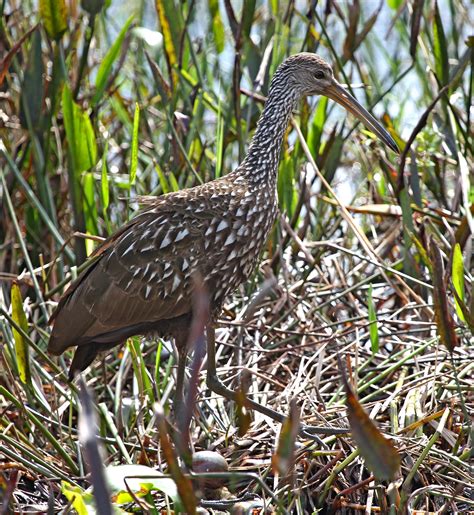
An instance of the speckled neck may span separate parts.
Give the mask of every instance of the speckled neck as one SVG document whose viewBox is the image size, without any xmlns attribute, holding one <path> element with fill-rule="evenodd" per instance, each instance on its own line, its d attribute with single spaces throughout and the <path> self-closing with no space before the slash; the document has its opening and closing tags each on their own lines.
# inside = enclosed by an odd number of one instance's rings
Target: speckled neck
<svg viewBox="0 0 474 515">
<path fill-rule="evenodd" d="M 283 138 L 289 122 L 291 114 L 297 101 L 297 92 L 273 81 L 269 96 L 259 121 L 247 155 L 239 168 L 239 174 L 252 183 L 275 183 Z"/>
</svg>

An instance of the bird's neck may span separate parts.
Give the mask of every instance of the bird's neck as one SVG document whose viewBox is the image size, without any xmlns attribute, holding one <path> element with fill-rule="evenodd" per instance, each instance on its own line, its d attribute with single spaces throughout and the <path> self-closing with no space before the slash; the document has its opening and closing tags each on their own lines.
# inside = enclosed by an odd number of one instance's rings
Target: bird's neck
<svg viewBox="0 0 474 515">
<path fill-rule="evenodd" d="M 291 114 L 297 101 L 297 96 L 289 91 L 285 91 L 272 88 L 261 116 L 258 122 L 256 131 L 250 144 L 248 153 L 240 167 L 240 175 L 251 183 L 275 183 L 284 135 L 288 126 Z"/>
</svg>

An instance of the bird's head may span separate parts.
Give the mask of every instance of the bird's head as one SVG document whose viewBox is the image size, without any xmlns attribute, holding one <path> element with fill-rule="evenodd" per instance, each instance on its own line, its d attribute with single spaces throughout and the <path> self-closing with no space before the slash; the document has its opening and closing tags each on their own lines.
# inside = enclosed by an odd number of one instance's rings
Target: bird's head
<svg viewBox="0 0 474 515">
<path fill-rule="evenodd" d="M 273 78 L 270 91 L 278 89 L 282 87 L 289 88 L 299 97 L 313 95 L 323 95 L 337 102 L 354 115 L 371 131 L 375 134 L 388 146 L 394 151 L 399 153 L 398 146 L 392 137 L 380 123 L 335 79 L 332 68 L 326 61 L 316 54 L 310 53 L 299 53 L 288 58 L 279 66 Z"/>
</svg>

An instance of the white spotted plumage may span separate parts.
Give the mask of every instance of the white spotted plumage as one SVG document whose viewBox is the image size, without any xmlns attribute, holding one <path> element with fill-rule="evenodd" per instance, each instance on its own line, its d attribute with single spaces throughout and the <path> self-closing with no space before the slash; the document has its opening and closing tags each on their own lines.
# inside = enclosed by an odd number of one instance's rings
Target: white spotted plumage
<svg viewBox="0 0 474 515">
<path fill-rule="evenodd" d="M 184 347 L 192 317 L 194 280 L 199 276 L 207 287 L 210 297 L 211 317 L 216 319 L 227 296 L 249 278 L 255 268 L 277 213 L 276 176 L 283 138 L 295 103 L 304 93 L 295 78 L 303 67 L 327 66 L 319 57 L 302 54 L 289 59 L 278 68 L 271 85 L 268 99 L 246 156 L 238 168 L 221 178 L 190 189 L 166 194 L 156 198 L 143 198 L 145 210 L 107 240 L 96 250 L 91 267 L 82 274 L 61 301 L 56 312 L 55 324 L 49 347 L 51 352 L 60 353 L 72 344 L 80 347 L 74 359 L 71 371 L 84 369 L 100 350 L 105 350 L 133 335 L 155 331 L 162 335 L 173 335 Z"/>
</svg>

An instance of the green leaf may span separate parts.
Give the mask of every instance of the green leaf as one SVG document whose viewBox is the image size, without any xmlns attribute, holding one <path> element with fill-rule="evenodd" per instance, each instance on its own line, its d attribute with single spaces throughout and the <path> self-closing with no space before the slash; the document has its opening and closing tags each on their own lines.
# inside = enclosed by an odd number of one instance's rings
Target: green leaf
<svg viewBox="0 0 474 515">
<path fill-rule="evenodd" d="M 74 105 L 71 92 L 69 86 L 66 84 L 63 89 L 62 98 L 62 102 L 63 118 L 66 134 L 68 136 L 74 137 Z M 74 143 L 74 139 L 71 139 L 71 144 Z"/>
<path fill-rule="evenodd" d="M 252 27 L 255 10 L 256 4 L 256 0 L 244 0 L 242 11 L 242 23 L 241 21 L 242 30 L 246 37 L 249 38 L 251 29 Z"/>
<path fill-rule="evenodd" d="M 404 227 L 404 232 L 406 230 L 411 242 L 414 243 L 419 255 L 419 257 L 425 266 L 432 272 L 432 264 L 425 247 L 422 242 L 415 233 L 411 232 L 408 228 Z"/>
<path fill-rule="evenodd" d="M 224 145 L 224 117 L 222 116 L 221 103 L 220 98 L 219 101 L 217 117 L 217 128 L 216 147 L 217 145 L 216 154 L 216 159 L 215 178 L 219 178 L 222 174 L 223 165 Z"/>
<path fill-rule="evenodd" d="M 93 167 L 97 161 L 97 146 L 94 131 L 91 122 L 87 113 L 82 111 L 80 107 L 72 100 L 72 94 L 67 84 L 63 89 L 62 100 L 63 116 L 66 135 L 71 155 L 75 173 L 77 174 Z"/>
<path fill-rule="evenodd" d="M 163 193 L 167 193 L 170 192 L 170 187 L 167 179 L 163 171 L 158 162 L 155 162 L 155 169 L 158 175 L 158 176 Z"/>
<path fill-rule="evenodd" d="M 98 231 L 97 221 L 98 217 L 97 208 L 97 204 L 95 198 L 94 177 L 92 172 L 86 172 L 83 177 L 83 207 L 87 234 L 97 235 Z M 94 248 L 94 242 L 90 238 L 85 240 L 87 256 L 91 254 Z"/>
<path fill-rule="evenodd" d="M 135 108 L 133 122 L 132 144 L 131 147 L 131 156 L 130 177 L 129 181 L 130 186 L 134 184 L 136 179 L 137 166 L 138 160 L 138 135 L 139 127 L 140 111 L 138 103 L 136 103 Z"/>
<path fill-rule="evenodd" d="M 21 381 L 25 384 L 30 384 L 31 380 L 30 372 L 29 359 L 28 345 L 22 334 L 13 327 L 13 333 L 15 344 L 16 360 Z M 12 318 L 17 325 L 26 333 L 28 333 L 28 322 L 23 307 L 23 303 L 19 286 L 16 282 L 13 282 L 11 290 Z"/>
<path fill-rule="evenodd" d="M 80 110 L 79 106 L 76 105 L 77 107 L 75 118 L 76 128 L 76 134 L 81 135 L 78 142 L 76 142 L 78 154 L 78 169 L 81 171 L 88 170 L 97 164 L 97 146 L 94 131 L 89 117 L 87 113 Z"/>
<path fill-rule="evenodd" d="M 36 30 L 33 35 L 26 68 L 24 74 L 21 88 L 20 103 L 20 120 L 21 126 L 25 129 L 29 129 L 31 123 L 31 128 L 37 129 L 40 124 L 43 101 L 43 76 L 44 72 L 41 48 L 41 34 L 39 30 Z"/>
<path fill-rule="evenodd" d="M 127 340 L 127 344 L 130 354 L 135 377 L 137 381 L 140 395 L 145 396 L 146 394 L 151 404 L 156 400 L 150 378 L 150 374 L 146 367 L 141 348 L 140 339 L 137 337 L 132 337 Z"/>
<path fill-rule="evenodd" d="M 279 168 L 278 179 L 277 179 L 279 203 L 281 207 L 282 211 L 286 211 L 291 218 L 293 201 L 294 185 L 294 173 L 293 175 L 294 164 L 293 160 L 290 156 L 286 156 L 282 161 Z"/>
<path fill-rule="evenodd" d="M 308 140 L 308 146 L 313 156 L 316 156 L 320 154 L 319 148 L 320 150 L 321 139 L 323 132 L 324 125 L 327 118 L 327 114 L 328 98 L 324 96 L 320 97 L 309 133 Z"/>
<path fill-rule="evenodd" d="M 339 166 L 341 160 L 342 154 L 342 149 L 344 142 L 342 137 L 340 133 L 335 135 L 333 143 L 330 148 L 326 161 L 324 165 L 324 175 L 327 181 L 331 184 L 335 174 Z"/>
<path fill-rule="evenodd" d="M 435 62 L 435 68 L 436 74 L 442 86 L 449 82 L 449 66 L 447 48 L 447 43 L 441 17 L 439 10 L 438 3 L 435 1 L 435 13 L 433 29 L 433 47 Z"/>
<path fill-rule="evenodd" d="M 217 52 L 220 53 L 224 50 L 225 37 L 224 26 L 220 15 L 219 4 L 219 0 L 209 0 L 209 7 L 212 29 L 214 37 L 214 41 L 216 48 Z"/>
<path fill-rule="evenodd" d="M 96 81 L 95 83 L 96 91 L 92 100 L 92 106 L 96 105 L 102 97 L 111 73 L 112 67 L 118 56 L 124 39 L 128 29 L 132 22 L 134 15 L 131 15 L 127 20 L 119 34 L 102 61 L 97 73 Z"/>
<path fill-rule="evenodd" d="M 69 483 L 65 481 L 61 481 L 61 493 L 66 497 L 69 502 L 72 502 L 72 506 L 76 511 L 78 515 L 89 515 L 95 512 L 95 505 L 93 499 L 93 495 L 84 491 L 83 489 L 78 486 L 74 486 Z"/>
<path fill-rule="evenodd" d="M 171 191 L 176 191 L 180 190 L 180 187 L 178 182 L 173 172 L 170 171 L 168 174 L 168 181 L 171 188 Z"/>
<path fill-rule="evenodd" d="M 102 159 L 101 180 L 101 191 L 103 210 L 104 214 L 105 214 L 109 205 L 109 187 L 108 176 L 107 163 L 108 145 L 108 141 L 106 141 L 103 155 Z"/>
<path fill-rule="evenodd" d="M 460 245 L 457 242 L 454 247 L 452 263 L 452 280 L 454 288 L 460 300 L 464 302 L 464 268 L 463 257 Z M 464 322 L 466 321 L 464 316 L 463 311 L 456 297 L 455 302 L 456 312 L 460 320 Z"/>
<path fill-rule="evenodd" d="M 369 327 L 369 331 L 371 346 L 371 350 L 373 354 L 377 353 L 379 349 L 379 337 L 377 320 L 376 311 L 373 299 L 372 292 L 372 285 L 370 283 L 368 293 L 368 311 Z"/>
<path fill-rule="evenodd" d="M 48 36 L 53 39 L 58 40 L 67 29 L 67 13 L 65 0 L 40 0 L 39 5 L 39 10 L 42 21 Z"/>
<path fill-rule="evenodd" d="M 387 0 L 387 4 L 391 9 L 398 10 L 402 4 L 403 0 Z"/>
</svg>

